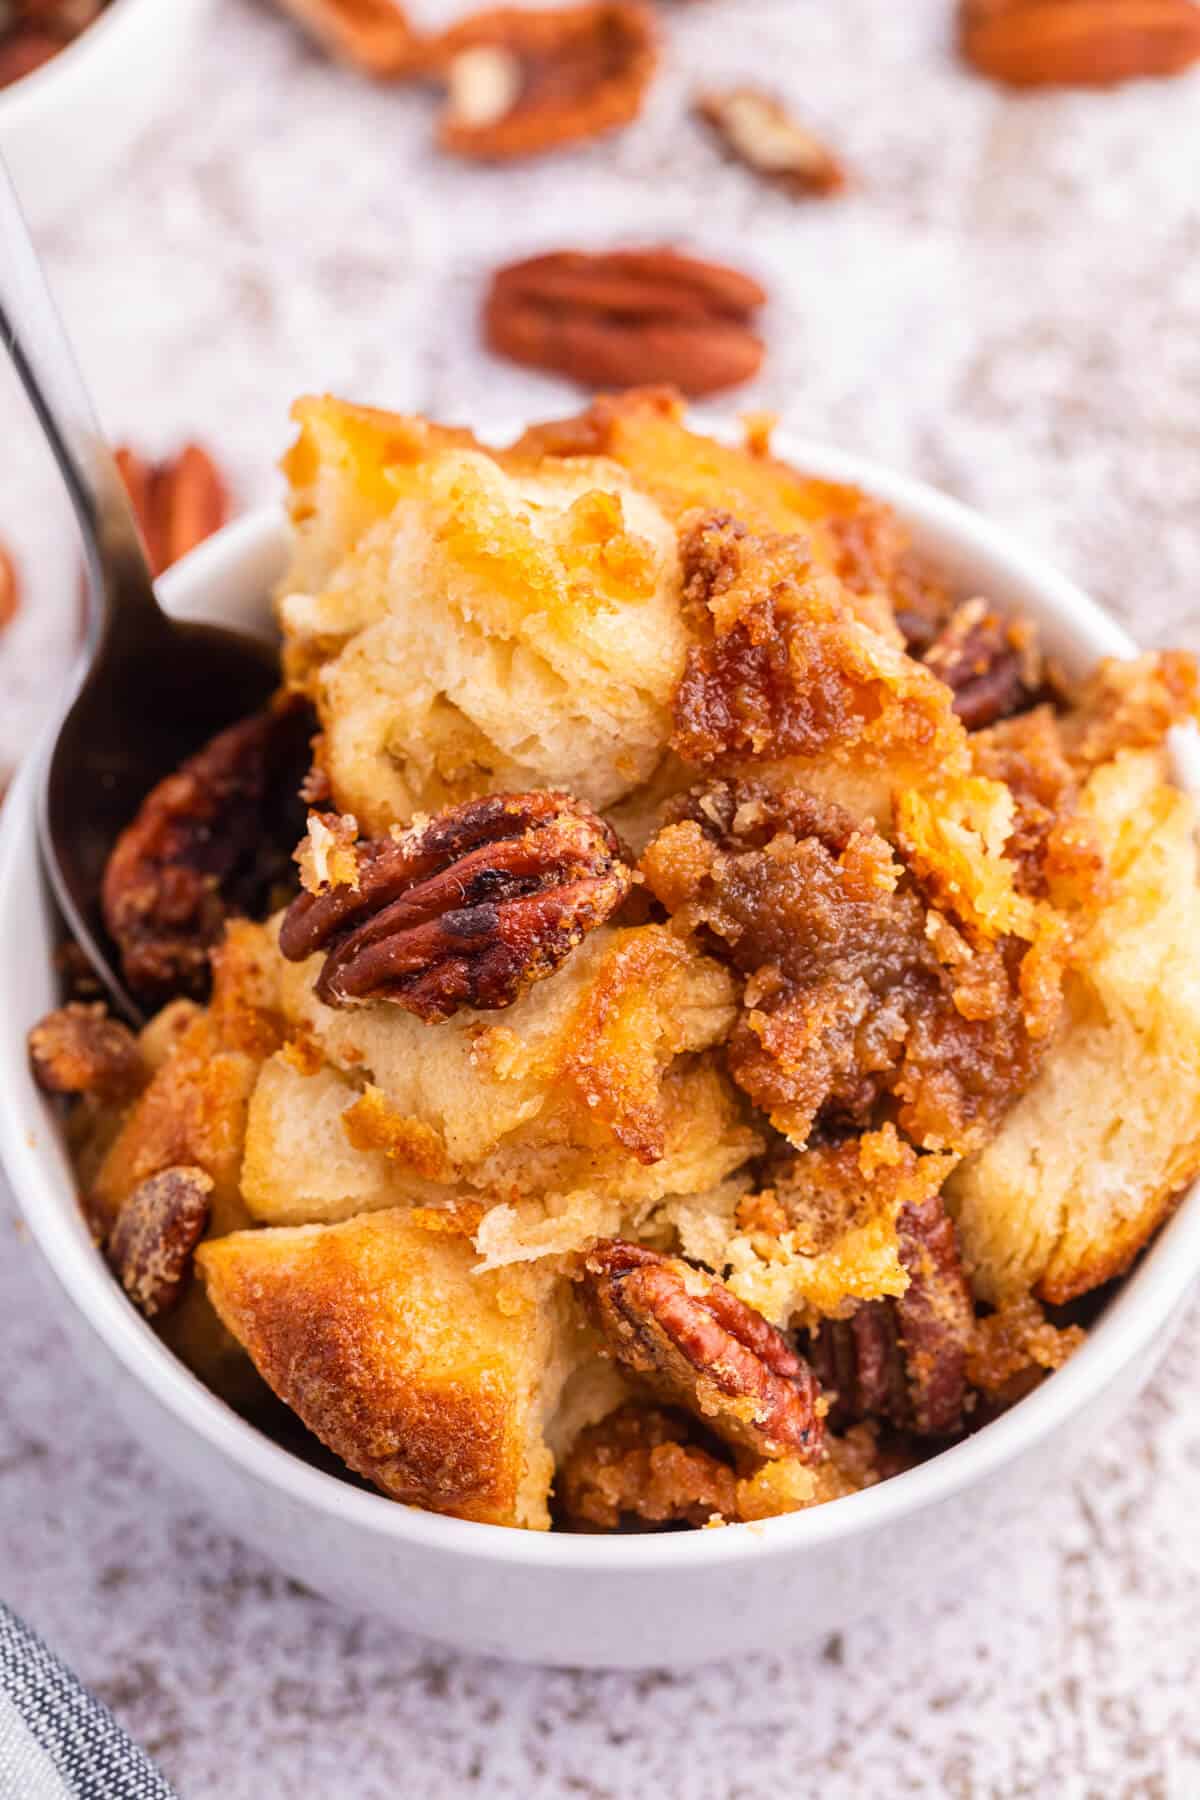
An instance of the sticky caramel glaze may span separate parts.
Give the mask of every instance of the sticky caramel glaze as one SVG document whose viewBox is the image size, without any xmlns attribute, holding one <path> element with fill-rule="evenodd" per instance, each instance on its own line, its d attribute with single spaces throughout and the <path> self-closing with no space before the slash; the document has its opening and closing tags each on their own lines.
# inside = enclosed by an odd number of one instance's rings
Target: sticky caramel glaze
<svg viewBox="0 0 1200 1800">
<path fill-rule="evenodd" d="M 791 1141 L 802 1146 L 815 1122 L 866 1126 L 887 1102 L 902 1130 L 922 1148 L 963 1150 L 978 1142 L 1033 1077 L 1046 1036 L 1032 1034 L 1021 974 L 1030 948 L 1013 937 L 974 945 L 926 900 L 884 839 L 843 810 L 796 789 L 781 797 L 749 784 L 716 783 L 684 799 L 682 820 L 659 834 L 642 860 L 648 885 L 661 902 L 746 978 L 742 1014 L 728 1046 L 729 1068 L 740 1085 Z"/>
</svg>

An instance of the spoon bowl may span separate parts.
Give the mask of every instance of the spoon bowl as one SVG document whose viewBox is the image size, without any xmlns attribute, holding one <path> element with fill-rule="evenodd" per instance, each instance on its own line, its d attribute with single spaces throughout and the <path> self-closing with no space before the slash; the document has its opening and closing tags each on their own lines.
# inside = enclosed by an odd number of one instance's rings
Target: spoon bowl
<svg viewBox="0 0 1200 1800">
<path fill-rule="evenodd" d="M 44 862 L 69 931 L 103 981 L 111 999 L 133 1025 L 144 1023 L 144 1013 L 117 973 L 99 902 L 104 870 L 117 839 L 154 785 L 232 721 L 262 708 L 279 682 L 278 658 L 269 644 L 214 625 L 169 621 L 160 614 L 166 628 L 132 641 L 104 645 L 89 667 L 75 701 L 65 717 L 48 763 L 39 814 L 39 834 Z"/>
<path fill-rule="evenodd" d="M 0 335 L 63 477 L 82 535 L 88 574 L 90 660 L 49 759 L 38 814 L 40 848 L 50 882 L 69 929 L 113 1003 L 133 1025 L 144 1023 L 143 1013 L 123 979 L 102 919 L 100 896 L 104 869 L 118 838 L 152 788 L 223 728 L 261 707 L 279 683 L 277 658 L 261 638 L 213 623 L 173 621 L 159 606 L 136 522 L 112 453 L 102 435 L 41 269 L 11 182 L 0 164 Z"/>
</svg>

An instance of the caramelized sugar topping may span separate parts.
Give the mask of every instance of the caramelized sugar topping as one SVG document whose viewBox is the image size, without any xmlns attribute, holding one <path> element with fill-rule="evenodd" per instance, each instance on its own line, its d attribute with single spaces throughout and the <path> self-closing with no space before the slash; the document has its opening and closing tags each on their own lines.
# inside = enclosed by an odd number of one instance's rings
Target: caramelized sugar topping
<svg viewBox="0 0 1200 1800">
<path fill-rule="evenodd" d="M 742 1013 L 727 1050 L 733 1076 L 787 1137 L 801 1146 L 816 1122 L 862 1127 L 890 1115 L 913 1141 L 929 1149 L 967 1149 L 977 1142 L 1033 1077 L 1049 1023 L 1034 1013 L 1026 965 L 1031 948 L 1017 937 L 975 940 L 934 907 L 883 837 L 840 808 L 795 788 L 780 797 L 752 783 L 714 783 L 685 797 L 679 821 L 658 834 L 642 863 L 649 889 L 687 928 L 694 928 L 745 977 Z"/>
</svg>

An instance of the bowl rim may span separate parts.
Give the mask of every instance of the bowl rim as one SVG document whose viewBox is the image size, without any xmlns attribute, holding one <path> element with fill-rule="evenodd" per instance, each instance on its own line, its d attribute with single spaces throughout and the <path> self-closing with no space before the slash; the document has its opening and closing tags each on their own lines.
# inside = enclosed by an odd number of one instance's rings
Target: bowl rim
<svg viewBox="0 0 1200 1800">
<path fill-rule="evenodd" d="M 1072 1358 L 1023 1401 L 971 1437 L 877 1486 L 806 1511 L 701 1532 L 600 1536 L 530 1531 L 438 1515 L 364 1490 L 304 1462 L 244 1420 L 208 1389 L 163 1345 L 121 1292 L 81 1224 L 76 1199 L 41 1145 L 45 1115 L 24 1054 L 24 1028 L 0 1033 L 0 1158 L 28 1229 L 70 1301 L 130 1375 L 212 1452 L 314 1513 L 454 1559 L 608 1574 L 726 1565 L 745 1557 L 794 1556 L 844 1538 L 881 1531 L 978 1485 L 1045 1441 L 1111 1383 L 1168 1327 L 1200 1269 L 1200 1183 L 1190 1188 Z M 1000 582 L 1036 591 L 1038 606 L 1086 657 L 1136 654 L 1135 643 L 1080 589 L 986 518 L 926 484 L 860 456 L 778 431 L 774 443 L 782 456 L 818 478 L 855 485 L 892 504 L 918 537 L 941 534 L 967 562 L 990 563 Z M 182 612 L 200 612 L 196 597 L 218 578 L 229 584 L 287 538 L 282 509 L 267 506 L 225 528 L 167 574 L 160 589 L 167 604 Z M 0 908 L 36 862 L 35 820 L 39 770 L 55 734 L 60 705 L 14 782 L 0 821 Z M 1200 743 L 1188 734 L 1174 747 L 1176 780 L 1187 789 L 1200 792 Z M 730 429 L 702 419 L 702 425 L 728 437 Z"/>
<path fill-rule="evenodd" d="M 0 123 L 13 130 L 46 108 L 66 107 L 83 84 L 93 82 L 99 72 L 92 66 L 108 52 L 114 70 L 123 58 L 127 36 L 142 21 L 160 13 L 162 0 L 111 0 L 102 13 L 79 36 L 65 44 L 51 59 L 0 91 Z M 177 12 L 188 0 L 170 0 L 171 7 Z M 190 0 L 194 9 L 206 0 Z"/>
</svg>

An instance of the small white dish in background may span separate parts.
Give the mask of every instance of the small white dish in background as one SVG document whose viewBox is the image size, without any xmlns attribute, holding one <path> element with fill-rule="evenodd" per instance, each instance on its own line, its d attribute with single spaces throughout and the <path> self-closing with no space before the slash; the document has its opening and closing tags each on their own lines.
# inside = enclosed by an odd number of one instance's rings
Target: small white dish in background
<svg viewBox="0 0 1200 1800">
<path fill-rule="evenodd" d="M 202 24 L 212 16 L 212 0 L 112 0 L 97 20 L 57 55 L 28 76 L 0 90 L 0 154 L 8 166 L 29 221 L 36 229 L 51 226 L 100 182 L 153 119 L 182 104 L 186 86 L 182 74 Z"/>
<path fill-rule="evenodd" d="M 1200 1267 L 1200 1190 L 1193 1189 L 1072 1359 L 1029 1397 L 975 1436 L 883 1484 L 820 1508 L 755 1524 L 667 1535 L 587 1536 L 529 1533 L 432 1515 L 393 1502 L 306 1464 L 244 1423 L 167 1351 L 128 1302 L 88 1237 L 53 1110 L 30 1078 L 25 1043 L 27 1028 L 59 1001 L 53 967 L 54 917 L 38 873 L 35 826 L 38 774 L 52 728 L 5 803 L 0 837 L 0 1153 L 29 1229 L 53 1277 L 51 1306 L 135 1434 L 174 1469 L 188 1497 L 290 1574 L 344 1604 L 471 1651 L 526 1661 L 595 1666 L 681 1665 L 790 1646 L 949 1585 L 973 1556 L 1013 1561 L 1038 1527 L 1030 1507 L 1113 1422 L 1156 1368 Z M 1130 655 L 1135 647 L 1080 591 L 976 515 L 922 485 L 857 458 L 779 435 L 778 450 L 807 471 L 860 486 L 893 504 L 923 548 L 963 587 L 1036 619 L 1052 654 L 1077 673 L 1105 654 Z M 280 515 L 265 511 L 224 530 L 166 576 L 161 593 L 172 611 L 261 626 L 269 615 L 265 595 L 284 566 L 287 533 Z M 1200 756 L 1190 738 L 1178 748 L 1177 778 L 1200 792 Z"/>
</svg>

